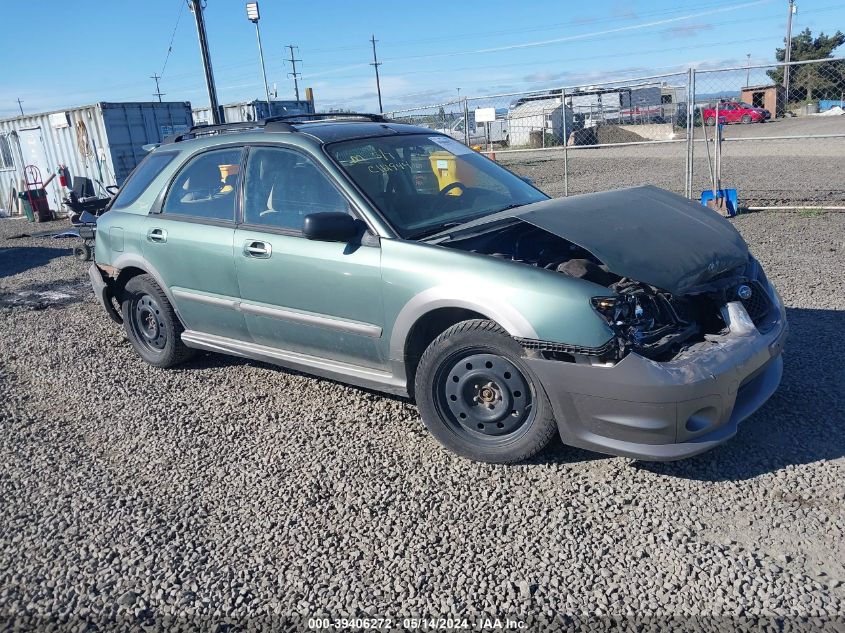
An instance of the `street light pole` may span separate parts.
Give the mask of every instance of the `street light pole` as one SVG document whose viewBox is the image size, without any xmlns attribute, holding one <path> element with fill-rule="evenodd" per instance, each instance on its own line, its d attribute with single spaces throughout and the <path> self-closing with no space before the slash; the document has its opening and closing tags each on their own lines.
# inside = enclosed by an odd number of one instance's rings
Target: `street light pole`
<svg viewBox="0 0 845 633">
<path fill-rule="evenodd" d="M 246 4 L 247 15 L 249 20 L 255 24 L 257 40 L 259 52 L 261 67 L 266 97 L 268 105 L 268 114 L 272 115 L 270 102 L 271 100 L 267 80 L 262 45 L 259 26 L 260 17 L 258 3 L 256 2 L 251 2 Z"/>
<path fill-rule="evenodd" d="M 747 55 L 747 63 L 746 78 L 746 82 L 745 87 L 747 88 L 749 87 L 750 75 L 750 59 L 751 55 L 749 52 Z"/>
<path fill-rule="evenodd" d="M 785 90 L 785 101 L 784 108 L 788 107 L 789 99 L 790 77 L 791 46 L 792 20 L 793 14 L 797 11 L 793 0 L 788 0 L 788 11 L 787 30 L 785 50 L 785 61 L 783 82 L 783 86 Z"/>
</svg>

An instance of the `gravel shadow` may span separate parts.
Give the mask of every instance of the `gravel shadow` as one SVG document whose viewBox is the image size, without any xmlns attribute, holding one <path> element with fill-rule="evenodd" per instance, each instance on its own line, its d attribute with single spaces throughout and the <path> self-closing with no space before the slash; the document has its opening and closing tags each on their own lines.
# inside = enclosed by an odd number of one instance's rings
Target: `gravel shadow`
<svg viewBox="0 0 845 633">
<path fill-rule="evenodd" d="M 69 255 L 72 250 L 67 248 L 13 247 L 11 248 L 0 248 L 0 278 L 18 274 L 46 265 L 53 259 Z"/>
<path fill-rule="evenodd" d="M 714 450 L 684 461 L 666 463 L 636 462 L 635 467 L 667 476 L 706 481 L 746 480 L 793 466 L 837 459 L 845 456 L 845 435 L 841 432 L 845 422 L 842 402 L 845 397 L 845 367 L 835 358 L 842 345 L 842 327 L 845 322 L 845 312 L 836 310 L 786 308 L 790 331 L 784 354 L 784 375 L 779 389 L 761 409 L 741 424 L 737 436 Z"/>
</svg>

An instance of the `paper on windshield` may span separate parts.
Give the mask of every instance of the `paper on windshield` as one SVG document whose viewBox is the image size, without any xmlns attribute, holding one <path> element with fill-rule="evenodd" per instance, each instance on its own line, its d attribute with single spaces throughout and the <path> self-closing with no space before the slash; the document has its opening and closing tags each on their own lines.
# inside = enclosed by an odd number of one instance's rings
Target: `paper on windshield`
<svg viewBox="0 0 845 633">
<path fill-rule="evenodd" d="M 459 155 L 472 153 L 473 150 L 452 138 L 444 136 L 435 136 L 428 139 L 455 155 Z"/>
</svg>

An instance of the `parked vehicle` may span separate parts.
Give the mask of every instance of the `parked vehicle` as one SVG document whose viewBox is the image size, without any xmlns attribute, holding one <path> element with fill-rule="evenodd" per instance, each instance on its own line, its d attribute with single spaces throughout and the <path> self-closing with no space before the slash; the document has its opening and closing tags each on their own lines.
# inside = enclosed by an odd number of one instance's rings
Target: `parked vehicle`
<svg viewBox="0 0 845 633">
<path fill-rule="evenodd" d="M 471 459 L 508 463 L 534 456 L 558 432 L 565 443 L 610 454 L 653 460 L 670 460 L 694 455 L 724 442 L 777 389 L 782 373 L 781 351 L 787 328 L 782 301 L 730 222 L 698 204 L 653 186 L 553 199 L 486 157 L 431 129 L 391 123 L 377 116 L 332 114 L 197 129 L 155 149 L 133 173 L 99 223 L 90 277 L 96 296 L 112 318 L 123 325 L 136 352 L 154 367 L 176 366 L 198 349 L 257 359 L 360 386 L 414 398 L 427 428 L 444 446 Z"/>
<path fill-rule="evenodd" d="M 743 102 L 721 102 L 719 105 L 719 111 L 720 119 L 724 118 L 724 122 L 729 123 L 740 123 L 747 124 L 755 122 L 765 122 L 771 118 L 771 114 L 767 109 L 755 107 Z M 703 116 L 705 124 L 711 126 L 715 124 L 716 108 L 714 107 L 703 109 Z"/>
</svg>

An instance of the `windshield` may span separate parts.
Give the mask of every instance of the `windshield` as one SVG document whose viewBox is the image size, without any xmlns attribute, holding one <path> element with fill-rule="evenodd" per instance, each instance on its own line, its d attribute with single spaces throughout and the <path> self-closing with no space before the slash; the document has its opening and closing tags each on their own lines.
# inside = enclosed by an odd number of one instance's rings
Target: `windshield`
<svg viewBox="0 0 845 633">
<path fill-rule="evenodd" d="M 455 140 L 443 135 L 414 134 L 352 140 L 329 145 L 327 150 L 349 176 L 366 194 L 403 238 L 419 238 L 459 224 L 507 209 L 547 199 L 545 195 L 518 177 Z"/>
</svg>

